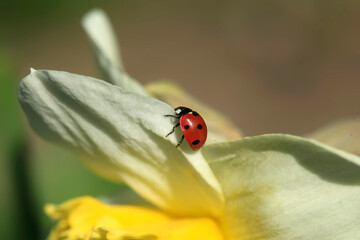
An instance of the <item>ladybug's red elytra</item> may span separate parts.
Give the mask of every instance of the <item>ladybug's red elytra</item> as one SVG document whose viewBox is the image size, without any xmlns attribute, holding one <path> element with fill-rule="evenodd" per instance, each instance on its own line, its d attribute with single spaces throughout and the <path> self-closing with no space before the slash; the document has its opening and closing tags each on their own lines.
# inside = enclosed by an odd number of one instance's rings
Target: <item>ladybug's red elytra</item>
<svg viewBox="0 0 360 240">
<path fill-rule="evenodd" d="M 176 127 L 180 126 L 183 133 L 183 135 L 178 143 L 176 147 L 180 146 L 184 139 L 184 136 L 190 146 L 193 150 L 197 150 L 203 146 L 206 140 L 207 136 L 207 127 L 202 117 L 195 111 L 187 107 L 179 106 L 173 110 L 175 110 L 176 115 L 163 115 L 166 117 L 173 117 L 180 120 L 173 128 L 171 132 L 166 135 L 166 137 L 173 133 Z"/>
</svg>

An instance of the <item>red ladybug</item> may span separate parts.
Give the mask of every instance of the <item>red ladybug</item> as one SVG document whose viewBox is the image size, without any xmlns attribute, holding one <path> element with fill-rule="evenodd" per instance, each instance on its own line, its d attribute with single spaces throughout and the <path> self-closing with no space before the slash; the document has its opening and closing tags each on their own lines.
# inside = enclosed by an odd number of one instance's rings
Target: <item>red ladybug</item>
<svg viewBox="0 0 360 240">
<path fill-rule="evenodd" d="M 188 143 L 193 150 L 197 150 L 202 147 L 206 140 L 207 136 L 207 128 L 205 122 L 201 116 L 195 111 L 191 109 L 186 107 L 181 106 L 174 109 L 176 114 L 177 115 L 163 115 L 166 117 L 173 117 L 179 119 L 179 121 L 173 128 L 171 132 L 166 135 L 166 137 L 173 133 L 176 127 L 180 125 L 183 135 L 178 143 L 176 147 L 180 145 L 185 138 Z"/>
</svg>

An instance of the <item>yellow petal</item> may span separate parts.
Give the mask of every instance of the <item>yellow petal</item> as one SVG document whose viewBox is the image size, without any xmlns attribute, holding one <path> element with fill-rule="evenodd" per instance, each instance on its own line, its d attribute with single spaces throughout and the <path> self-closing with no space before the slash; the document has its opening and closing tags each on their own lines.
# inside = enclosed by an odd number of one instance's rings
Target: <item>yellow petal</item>
<svg viewBox="0 0 360 240">
<path fill-rule="evenodd" d="M 68 239 L 66 240 L 93 239 L 101 239 L 117 240 L 121 239 L 162 240 L 196 240 L 200 239 L 215 240 L 222 240 L 223 238 L 220 230 L 214 220 L 210 218 L 176 218 L 158 210 L 150 208 L 133 206 L 106 205 L 93 198 L 89 197 L 81 197 L 66 202 L 58 206 L 52 205 L 48 205 L 44 208 L 48 215 L 55 219 L 60 219 L 57 225 L 52 231 L 47 240 Z"/>
</svg>

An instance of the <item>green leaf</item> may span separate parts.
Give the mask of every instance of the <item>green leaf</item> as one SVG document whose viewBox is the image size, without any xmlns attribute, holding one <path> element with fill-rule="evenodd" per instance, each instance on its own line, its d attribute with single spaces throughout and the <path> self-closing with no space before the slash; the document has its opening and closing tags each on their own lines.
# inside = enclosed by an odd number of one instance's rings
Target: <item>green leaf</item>
<svg viewBox="0 0 360 240">
<path fill-rule="evenodd" d="M 23 239 L 27 236 L 33 236 L 33 238 L 38 238 L 40 234 L 38 223 L 38 215 L 36 211 L 34 199 L 31 189 L 30 168 L 29 156 L 24 129 L 22 124 L 19 105 L 16 99 L 16 75 L 10 59 L 3 54 L 0 54 L 0 110 L 1 114 L 0 123 L 0 181 L 1 189 L 0 210 L 1 211 L 0 222 L 6 224 L 0 224 L 0 236 L 6 239 L 15 238 Z"/>
</svg>

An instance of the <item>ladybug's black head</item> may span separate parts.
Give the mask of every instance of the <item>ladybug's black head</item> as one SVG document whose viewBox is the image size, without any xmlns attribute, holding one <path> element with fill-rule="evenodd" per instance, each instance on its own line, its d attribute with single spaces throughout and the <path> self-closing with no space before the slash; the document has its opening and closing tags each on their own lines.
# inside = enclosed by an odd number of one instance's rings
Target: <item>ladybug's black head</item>
<svg viewBox="0 0 360 240">
<path fill-rule="evenodd" d="M 185 115 L 191 112 L 193 112 L 193 110 L 189 108 L 181 106 L 178 107 L 174 109 L 177 115 L 180 116 L 180 117 Z"/>
</svg>

